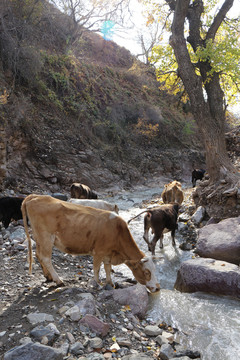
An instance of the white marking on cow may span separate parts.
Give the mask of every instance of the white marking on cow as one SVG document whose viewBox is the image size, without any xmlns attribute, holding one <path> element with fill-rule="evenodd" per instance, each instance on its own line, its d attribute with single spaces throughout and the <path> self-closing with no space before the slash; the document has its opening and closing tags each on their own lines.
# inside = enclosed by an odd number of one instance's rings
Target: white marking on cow
<svg viewBox="0 0 240 360">
<path fill-rule="evenodd" d="M 156 286 L 156 284 L 159 285 L 157 279 L 155 275 L 155 266 L 153 262 L 151 257 L 145 257 L 140 261 L 144 264 L 143 265 L 144 270 L 149 270 L 151 274 L 151 280 L 146 282 L 146 286 L 151 292 L 155 292 L 160 289 L 160 287 Z"/>
<path fill-rule="evenodd" d="M 110 212 L 109 217 L 109 219 L 113 219 L 117 217 L 118 215 L 113 212 Z"/>
</svg>

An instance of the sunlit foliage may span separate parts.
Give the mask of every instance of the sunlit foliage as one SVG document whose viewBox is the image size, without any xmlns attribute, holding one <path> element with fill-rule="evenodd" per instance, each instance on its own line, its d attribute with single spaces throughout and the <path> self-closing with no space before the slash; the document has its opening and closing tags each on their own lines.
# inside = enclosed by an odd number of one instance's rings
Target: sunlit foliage
<svg viewBox="0 0 240 360">
<path fill-rule="evenodd" d="M 140 133 L 140 134 L 145 136 L 146 138 L 151 139 L 155 138 L 158 134 L 159 130 L 159 124 L 152 124 L 148 122 L 146 122 L 143 118 L 139 118 L 137 123 L 134 127 L 136 132 Z"/>
<path fill-rule="evenodd" d="M 234 104 L 240 91 L 240 30 L 239 19 L 226 19 L 219 28 L 217 33 L 214 39 L 207 39 L 208 30 L 221 4 L 218 0 L 204 1 L 204 12 L 202 13 L 200 35 L 201 33 L 202 46 L 198 46 L 195 51 L 188 43 L 188 51 L 196 72 L 199 76 L 199 62 L 208 62 L 210 66 L 210 71 L 208 72 L 206 82 L 209 81 L 214 73 L 220 74 L 220 83 L 225 95 L 225 102 L 228 104 Z M 157 19 L 165 28 L 165 34 L 160 43 L 153 48 L 149 61 L 157 67 L 157 74 L 160 84 L 160 88 L 167 88 L 170 93 L 175 94 L 185 94 L 183 85 L 177 71 L 178 67 L 176 61 L 173 50 L 167 43 L 170 35 L 170 27 L 172 14 L 168 7 L 168 14 L 167 12 L 166 1 L 159 1 L 145 0 L 146 10 L 150 12 L 149 19 Z M 187 22 L 185 28 L 186 41 L 187 41 L 188 31 Z"/>
</svg>

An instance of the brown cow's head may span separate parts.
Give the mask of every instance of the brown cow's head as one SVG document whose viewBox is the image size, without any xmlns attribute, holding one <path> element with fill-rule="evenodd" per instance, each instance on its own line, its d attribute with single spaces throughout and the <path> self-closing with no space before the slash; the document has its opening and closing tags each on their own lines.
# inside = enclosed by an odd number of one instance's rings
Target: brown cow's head
<svg viewBox="0 0 240 360">
<path fill-rule="evenodd" d="M 155 267 L 151 258 L 149 257 L 145 257 L 140 260 L 136 261 L 137 260 L 126 260 L 125 263 L 131 270 L 136 279 L 140 284 L 144 285 L 153 293 L 160 290 L 160 285 L 157 281 L 155 274 Z"/>
</svg>

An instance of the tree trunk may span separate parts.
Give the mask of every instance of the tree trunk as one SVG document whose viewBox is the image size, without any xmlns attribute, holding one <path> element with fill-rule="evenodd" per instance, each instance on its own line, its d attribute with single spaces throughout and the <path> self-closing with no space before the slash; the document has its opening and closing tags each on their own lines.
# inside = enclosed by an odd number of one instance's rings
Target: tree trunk
<svg viewBox="0 0 240 360">
<path fill-rule="evenodd" d="M 206 167 L 209 177 L 206 188 L 201 188 L 196 191 L 195 198 L 197 204 L 203 204 L 207 207 L 210 214 L 216 217 L 228 217 L 232 209 L 232 213 L 235 217 L 240 214 L 240 195 L 238 189 L 240 185 L 240 175 L 229 159 L 226 148 L 225 139 L 225 112 L 223 104 L 224 95 L 220 85 L 219 74 L 214 73 L 211 78 L 206 81 L 208 72 L 211 66 L 209 61 L 197 63 L 201 76 L 196 74 L 194 65 L 191 61 L 184 35 L 184 25 L 186 18 L 190 18 L 190 34 L 188 38 L 191 42 L 194 51 L 199 44 L 205 43 L 200 37 L 201 20 L 200 22 L 201 11 L 203 13 L 203 2 L 200 0 L 191 8 L 189 0 L 177 0 L 174 13 L 174 17 L 172 25 L 172 35 L 170 39 L 170 45 L 173 47 L 178 65 L 178 71 L 190 99 L 191 107 L 194 117 L 198 126 L 200 135 L 206 151 Z M 224 206 L 228 203 L 226 207 L 222 212 L 216 209 L 216 205 L 219 207 L 220 202 Z M 233 201 L 229 201 L 230 196 L 234 197 Z M 206 95 L 203 91 L 203 83 L 206 91 Z M 222 199 L 225 198 L 225 203 Z"/>
</svg>

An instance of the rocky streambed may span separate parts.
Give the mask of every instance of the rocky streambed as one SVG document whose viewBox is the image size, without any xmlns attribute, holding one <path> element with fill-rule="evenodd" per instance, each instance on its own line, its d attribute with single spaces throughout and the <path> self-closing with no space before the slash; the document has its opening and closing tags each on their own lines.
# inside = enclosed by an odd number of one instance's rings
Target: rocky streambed
<svg viewBox="0 0 240 360">
<path fill-rule="evenodd" d="M 27 275 L 26 262 L 26 253 L 22 252 L 10 257 L 1 256 L 2 270 L 0 279 L 1 293 L 0 337 L 1 355 L 3 359 L 99 359 L 121 358 L 125 359 L 158 358 L 162 352 L 166 358 L 170 358 L 177 353 L 184 355 L 188 353 L 197 358 L 200 354 L 184 348 L 174 340 L 178 329 L 173 329 L 170 324 L 163 323 L 146 317 L 146 313 L 148 306 L 149 296 L 144 286 L 132 284 L 133 280 L 126 278 L 123 274 L 116 272 L 114 275 L 116 287 L 114 290 L 92 284 L 92 262 L 91 257 L 71 258 L 55 251 L 53 258 L 54 265 L 65 281 L 65 286 L 60 288 L 45 284 L 39 264 L 35 264 L 33 276 Z"/>
<path fill-rule="evenodd" d="M 230 353 L 232 360 L 237 360 L 238 332 L 234 317 L 239 318 L 238 300 L 201 293 L 191 294 L 183 294 L 173 289 L 177 274 L 182 262 L 195 256 L 193 252 L 197 235 L 196 225 L 188 218 L 195 212 L 191 199 L 191 190 L 185 188 L 185 199 L 182 209 L 182 218 L 176 238 L 178 248 L 172 249 L 170 238 L 164 237 L 164 250 L 157 250 L 156 271 L 162 288 L 159 295 L 150 295 L 143 286 L 135 283 L 132 274 L 125 265 L 114 267 L 113 280 L 115 284 L 114 289 L 102 285 L 96 286 L 93 281 L 92 257 L 73 257 L 59 252 L 55 250 L 53 254 L 53 264 L 64 281 L 65 286 L 58 288 L 51 284 L 46 284 L 40 267 L 37 260 L 33 268 L 33 275 L 28 275 L 27 253 L 24 230 L 21 223 L 17 225 L 11 224 L 7 230 L 2 229 L 0 240 L 0 260 L 2 265 L 0 275 L 0 355 L 3 360 L 16 359 L 24 360 L 31 359 L 122 359 L 126 360 L 151 359 L 169 359 L 178 358 L 183 360 L 199 358 L 206 360 L 220 359 L 225 360 Z M 118 203 L 121 217 L 127 220 L 145 206 L 157 204 L 161 193 L 161 187 L 140 187 L 136 192 L 124 191 L 113 196 L 103 193 L 103 198 Z M 143 223 L 141 218 L 131 225 L 131 231 L 140 248 L 147 253 L 146 244 L 142 242 Z M 219 329 L 215 330 L 215 315 Z M 230 345 L 226 341 L 231 333 Z M 105 275 L 101 270 L 100 277 Z"/>
</svg>

